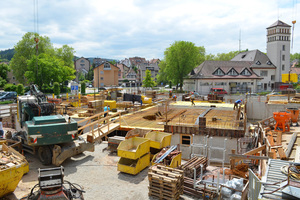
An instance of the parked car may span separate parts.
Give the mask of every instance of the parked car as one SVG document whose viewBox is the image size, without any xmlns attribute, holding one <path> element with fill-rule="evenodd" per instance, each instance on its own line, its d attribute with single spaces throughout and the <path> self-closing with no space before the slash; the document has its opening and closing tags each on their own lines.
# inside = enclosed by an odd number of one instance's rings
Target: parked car
<svg viewBox="0 0 300 200">
<path fill-rule="evenodd" d="M 167 85 L 166 84 L 165 88 L 169 88 L 171 86 Z"/>
<path fill-rule="evenodd" d="M 15 92 L 7 92 L 1 96 L 0 97 L 0 101 L 4 101 L 9 100 L 15 101 L 17 97 L 17 93 Z"/>
<path fill-rule="evenodd" d="M 222 95 L 227 94 L 227 91 L 222 88 L 211 88 L 210 93 L 213 94 Z"/>
<path fill-rule="evenodd" d="M 89 87 L 90 88 L 94 87 L 90 84 Z"/>
</svg>

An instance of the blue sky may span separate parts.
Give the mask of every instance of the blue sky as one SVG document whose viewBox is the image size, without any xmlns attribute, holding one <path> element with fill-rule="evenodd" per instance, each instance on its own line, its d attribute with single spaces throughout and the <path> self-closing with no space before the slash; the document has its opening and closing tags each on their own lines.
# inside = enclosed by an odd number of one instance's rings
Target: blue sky
<svg viewBox="0 0 300 200">
<path fill-rule="evenodd" d="M 55 47 L 61 47 L 64 43 L 75 48 L 76 56 L 121 59 L 136 56 L 144 57 L 148 59 L 157 58 L 163 59 L 165 49 L 176 40 L 190 41 L 199 46 L 204 46 L 207 54 L 225 53 L 239 49 L 239 34 L 241 29 L 241 48 L 250 50 L 257 49 L 266 52 L 266 28 L 279 19 L 291 25 L 292 20 L 297 20 L 299 16 L 298 12 L 299 4 L 298 0 L 186 0 L 112 0 L 108 1 L 100 0 L 38 0 L 38 18 L 39 34 L 48 36 Z M 2 1 L 0 9 L 0 50 L 13 48 L 26 32 L 34 32 L 34 0 L 15 0 L 11 1 Z M 293 53 L 300 53 L 300 19 L 295 25 Z"/>
</svg>

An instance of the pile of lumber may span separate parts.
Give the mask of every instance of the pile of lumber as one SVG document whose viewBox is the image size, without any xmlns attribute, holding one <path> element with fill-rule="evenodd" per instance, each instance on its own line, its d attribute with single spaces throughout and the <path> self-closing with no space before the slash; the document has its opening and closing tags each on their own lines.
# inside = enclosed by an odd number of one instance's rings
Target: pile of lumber
<svg viewBox="0 0 300 200">
<path fill-rule="evenodd" d="M 156 198 L 163 199 L 179 199 L 181 194 L 183 194 L 183 184 L 184 180 L 183 171 L 181 170 L 171 168 L 159 165 L 155 165 L 150 168 L 148 173 L 149 185 L 149 196 L 158 197 Z"/>
<path fill-rule="evenodd" d="M 176 148 L 175 150 L 169 153 L 160 163 L 164 163 L 163 164 L 168 166 L 169 165 L 170 165 L 174 157 L 175 157 L 180 154 L 181 154 L 181 151 L 178 151 Z M 161 158 L 169 149 L 170 148 L 165 147 L 167 148 L 163 148 L 157 155 L 154 162 L 155 162 Z"/>
<path fill-rule="evenodd" d="M 207 158 L 205 157 L 193 157 L 184 164 L 180 166 L 180 170 L 181 168 L 184 172 L 184 176 L 186 177 L 193 178 L 194 176 L 194 167 L 196 170 L 196 176 L 199 177 L 201 173 L 201 169 L 200 164 L 204 165 L 203 166 L 203 173 L 206 169 L 207 165 Z"/>
<path fill-rule="evenodd" d="M 210 197 L 205 199 L 212 199 L 218 195 L 214 192 L 208 189 L 203 189 L 206 187 L 200 188 L 194 188 L 194 180 L 190 178 L 186 177 L 184 177 L 184 194 L 195 197 L 198 199 L 201 199 L 205 197 Z"/>
</svg>

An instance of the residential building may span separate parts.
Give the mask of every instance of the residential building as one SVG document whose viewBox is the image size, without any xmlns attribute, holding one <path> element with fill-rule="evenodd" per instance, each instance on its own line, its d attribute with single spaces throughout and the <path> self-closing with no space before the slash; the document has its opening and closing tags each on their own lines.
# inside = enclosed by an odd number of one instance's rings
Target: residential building
<svg viewBox="0 0 300 200">
<path fill-rule="evenodd" d="M 151 72 L 151 76 L 155 82 L 157 79 L 156 77 L 159 72 L 159 67 L 157 62 L 153 62 L 155 63 L 142 63 L 137 65 L 137 67 L 139 71 L 140 72 L 138 77 L 138 81 L 142 84 L 143 81 L 146 75 L 146 70 L 150 70 Z"/>
<path fill-rule="evenodd" d="M 129 58 L 129 67 L 133 67 L 138 65 L 139 64 L 148 63 L 145 58 L 137 57 L 131 57 L 133 58 Z"/>
<path fill-rule="evenodd" d="M 203 63 L 191 71 L 187 78 L 184 79 L 184 90 L 191 91 L 196 91 L 202 94 L 208 94 L 211 88 L 221 88 L 225 89 L 229 93 L 241 93 L 257 91 L 257 84 L 262 78 L 254 72 L 251 68 L 251 62 L 245 61 L 204 61 Z"/>
<path fill-rule="evenodd" d="M 290 25 L 289 25 L 279 20 L 267 28 L 267 55 L 257 50 L 242 52 L 236 56 L 230 61 L 206 61 L 192 71 L 184 81 L 184 90 L 195 90 L 207 94 L 212 87 L 221 87 L 225 89 L 230 93 L 243 92 L 249 91 L 254 92 L 269 91 L 278 89 L 281 82 L 282 74 L 288 74 L 290 70 Z"/>
<path fill-rule="evenodd" d="M 160 62 L 160 59 L 156 58 L 158 59 L 154 59 L 154 58 L 150 60 L 149 62 L 150 64 L 154 63 L 152 64 L 157 63 L 157 66 Z"/>
<path fill-rule="evenodd" d="M 76 60 L 75 61 L 74 66 L 75 64 L 76 76 L 76 81 L 78 82 L 80 74 L 83 74 L 85 77 L 89 71 L 90 67 L 90 61 L 86 58 L 82 57 Z"/>
<path fill-rule="evenodd" d="M 290 52 L 291 26 L 279 20 L 277 20 L 277 21 L 267 28 L 267 55 L 270 59 L 273 64 L 277 67 L 276 74 L 275 78 L 276 86 L 281 82 L 281 75 L 284 74 L 288 74 L 290 69 Z"/>
<path fill-rule="evenodd" d="M 118 75 L 119 81 L 119 85 L 120 85 L 122 84 L 124 80 L 126 80 L 125 76 L 126 76 L 130 69 L 130 68 L 126 66 L 127 65 L 121 63 L 117 63 L 117 67 L 120 69 Z"/>
<path fill-rule="evenodd" d="M 121 63 L 129 67 L 130 67 L 130 62 L 128 58 L 124 58 L 126 59 L 120 61 L 120 63 Z"/>
<path fill-rule="evenodd" d="M 100 65 L 95 67 L 94 70 L 94 87 L 98 87 L 113 86 L 118 86 L 118 82 L 119 72 L 120 69 L 116 66 L 108 62 L 105 62 Z"/>
<path fill-rule="evenodd" d="M 141 84 L 138 78 L 139 76 L 139 72 L 137 69 L 136 71 L 132 68 L 131 67 L 126 75 L 125 74 L 124 81 L 125 79 L 129 81 L 127 82 L 126 85 L 127 86 L 133 87 L 137 86 L 141 86 Z"/>
<path fill-rule="evenodd" d="M 103 63 L 107 61 L 107 60 L 100 58 L 94 58 L 93 61 L 93 65 L 94 63 L 95 67 L 102 64 Z"/>
<path fill-rule="evenodd" d="M 251 62 L 251 67 L 252 71 L 261 77 L 264 78 L 257 82 L 257 92 L 264 91 L 271 91 L 275 89 L 275 88 L 276 66 L 271 62 L 267 55 L 258 50 L 253 50 L 251 51 L 241 52 L 230 61 L 246 61 Z"/>
</svg>

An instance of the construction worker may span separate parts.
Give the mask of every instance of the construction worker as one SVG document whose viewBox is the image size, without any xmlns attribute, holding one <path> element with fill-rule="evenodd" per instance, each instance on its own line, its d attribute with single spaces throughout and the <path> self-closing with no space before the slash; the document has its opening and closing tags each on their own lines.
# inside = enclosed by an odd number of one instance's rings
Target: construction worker
<svg viewBox="0 0 300 200">
<path fill-rule="evenodd" d="M 170 90 L 169 93 L 169 98 L 172 98 L 172 90 Z"/>
<path fill-rule="evenodd" d="M 109 90 L 107 93 L 107 100 L 111 100 L 111 94 Z"/>
<path fill-rule="evenodd" d="M 176 103 L 177 96 L 175 95 L 173 95 L 173 99 Z"/>
<path fill-rule="evenodd" d="M 193 91 L 191 94 L 191 95 L 190 99 L 193 107 L 193 104 L 195 107 L 194 99 L 195 101 L 195 96 Z"/>
<path fill-rule="evenodd" d="M 104 107 L 104 112 L 109 111 L 110 111 L 110 106 L 109 105 Z M 108 115 L 108 112 L 104 114 L 104 118 Z M 106 123 L 104 119 L 104 124 Z"/>
<path fill-rule="evenodd" d="M 237 106 L 242 103 L 242 99 L 238 100 L 236 100 L 234 104 L 234 108 L 232 109 L 236 110 L 234 109 L 239 107 Z"/>
</svg>

